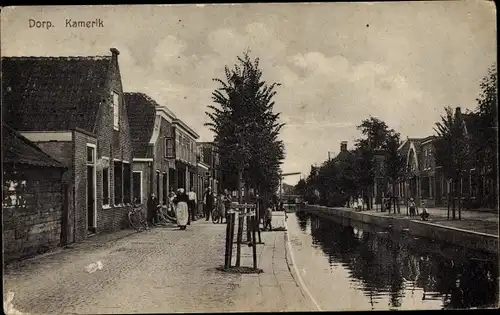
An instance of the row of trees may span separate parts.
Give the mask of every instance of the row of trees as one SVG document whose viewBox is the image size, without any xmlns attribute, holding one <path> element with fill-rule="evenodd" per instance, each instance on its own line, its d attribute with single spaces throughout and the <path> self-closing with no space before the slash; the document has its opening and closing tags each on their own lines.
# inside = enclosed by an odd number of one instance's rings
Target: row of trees
<svg viewBox="0 0 500 315">
<path fill-rule="evenodd" d="M 404 180 L 409 174 L 405 156 L 398 150 L 401 144 L 401 135 L 388 127 L 386 123 L 375 117 L 368 117 L 357 127 L 362 136 L 356 140 L 354 149 L 341 153 L 335 159 L 326 161 L 318 167 L 313 167 L 307 179 L 299 181 L 295 188 L 297 193 L 306 196 L 307 201 L 334 206 L 341 206 L 345 204 L 349 196 L 362 195 L 366 201 L 367 207 L 372 208 L 372 189 L 378 181 L 381 187 L 392 187 L 392 196 L 396 195 L 396 184 Z M 456 217 L 456 207 L 460 218 L 460 202 L 455 202 L 462 199 L 460 184 L 465 177 L 468 169 L 476 168 L 481 176 L 486 179 L 495 190 L 497 186 L 497 132 L 498 128 L 497 107 L 497 76 L 496 65 L 493 65 L 481 82 L 482 93 L 477 100 L 478 104 L 475 110 L 464 115 L 459 111 L 454 111 L 449 107 L 445 108 L 445 113 L 435 125 L 436 140 L 434 143 L 436 164 L 442 167 L 441 171 L 445 177 L 451 181 L 450 202 L 452 217 Z M 498 194 L 490 192 L 489 197 L 480 201 L 482 206 L 496 207 Z M 393 201 L 394 211 L 399 210 Z M 376 161 L 383 157 L 383 161 Z"/>
<path fill-rule="evenodd" d="M 280 166 L 285 156 L 284 144 L 279 138 L 280 132 L 284 125 L 280 120 L 280 113 L 275 113 L 273 98 L 276 94 L 276 88 L 281 85 L 277 83 L 268 84 L 263 80 L 258 58 L 252 60 L 246 52 L 242 57 L 238 57 L 239 63 L 232 69 L 225 67 L 225 80 L 214 79 L 221 86 L 212 93 L 213 105 L 208 106 L 210 111 L 206 112 L 210 121 L 206 123 L 215 134 L 214 140 L 220 160 L 222 176 L 221 184 L 225 188 L 241 192 L 243 184 L 246 192 L 252 188 L 262 195 L 267 196 L 276 192 L 279 184 L 280 176 Z"/>
<path fill-rule="evenodd" d="M 336 206 L 344 206 L 348 201 L 349 197 L 363 196 L 368 209 L 372 208 L 372 189 L 378 178 L 382 178 L 388 183 L 396 183 L 404 174 L 405 159 L 398 149 L 400 145 L 400 134 L 389 128 L 386 123 L 375 117 L 370 117 L 361 122 L 358 128 L 363 136 L 355 141 L 354 149 L 340 153 L 336 158 L 326 161 L 317 168 L 313 168 L 307 179 L 299 181 L 296 187 L 296 193 L 305 195 L 308 202 L 316 202 L 327 205 Z M 383 161 L 377 162 L 378 158 L 384 156 Z"/>
</svg>

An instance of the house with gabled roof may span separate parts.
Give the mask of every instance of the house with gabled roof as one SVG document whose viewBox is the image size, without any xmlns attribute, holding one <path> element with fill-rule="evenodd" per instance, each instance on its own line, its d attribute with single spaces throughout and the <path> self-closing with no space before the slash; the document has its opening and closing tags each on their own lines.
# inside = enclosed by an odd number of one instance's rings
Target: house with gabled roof
<svg viewBox="0 0 500 315">
<path fill-rule="evenodd" d="M 124 102 L 117 48 L 110 48 L 111 55 L 105 56 L 75 57 L 2 57 L 2 100 L 4 121 L 26 138 L 33 142 L 46 153 L 69 169 L 66 179 L 68 198 L 67 242 L 78 241 L 96 233 L 115 230 L 127 224 L 128 205 L 131 201 L 132 173 L 132 147 L 129 130 L 129 125 Z"/>
<path fill-rule="evenodd" d="M 441 171 L 442 167 L 436 163 L 435 154 L 435 145 L 437 138 L 435 135 L 422 138 L 407 138 L 400 147 L 399 149 L 406 158 L 406 177 L 399 183 L 397 191 L 399 196 L 403 198 L 403 202 L 407 202 L 408 198 L 414 198 L 419 205 L 421 201 L 425 201 L 427 206 L 431 207 L 436 206 L 446 206 L 448 201 L 448 195 L 451 190 L 451 180 Z M 492 189 L 487 189 L 488 184 L 480 171 L 478 171 L 472 163 L 465 172 L 457 188 L 467 199 L 467 207 L 474 207 L 475 201 L 479 196 L 485 194 Z M 467 137 L 474 131 L 473 115 L 462 113 L 459 106 L 455 110 L 463 119 L 464 132 Z"/>
<path fill-rule="evenodd" d="M 58 246 L 64 241 L 65 233 L 62 223 L 66 212 L 65 195 L 62 178 L 66 168 L 63 164 L 55 160 L 30 141 L 6 125 L 2 123 L 2 146 L 3 198 L 2 202 L 3 246 L 4 261 L 8 262 L 16 259 L 28 257 L 51 249 Z"/>
<path fill-rule="evenodd" d="M 165 204 L 170 191 L 179 188 L 189 189 L 198 187 L 196 163 L 196 140 L 199 136 L 170 110 L 166 106 L 162 106 L 146 94 L 137 92 L 126 92 L 125 96 L 133 148 L 133 154 L 134 198 L 142 203 L 146 202 L 148 197 L 153 193 L 158 197 L 159 201 Z"/>
<path fill-rule="evenodd" d="M 137 202 L 146 203 L 149 196 L 153 193 L 155 193 L 160 202 L 166 204 L 169 192 L 174 189 L 175 167 L 175 150 L 173 122 L 178 118 L 167 107 L 161 106 L 153 99 L 144 93 L 134 92 L 128 92 L 124 94 L 127 106 L 133 150 L 133 197 Z"/>
</svg>

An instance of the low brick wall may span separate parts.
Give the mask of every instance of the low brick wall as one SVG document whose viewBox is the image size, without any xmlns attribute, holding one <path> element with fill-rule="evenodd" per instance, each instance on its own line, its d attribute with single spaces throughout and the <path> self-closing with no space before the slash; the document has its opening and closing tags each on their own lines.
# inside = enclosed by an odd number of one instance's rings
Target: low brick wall
<svg viewBox="0 0 500 315">
<path fill-rule="evenodd" d="M 496 236 L 454 228 L 428 222 L 398 218 L 381 216 L 339 208 L 330 208 L 322 206 L 309 205 L 304 208 L 308 212 L 314 213 L 327 218 L 332 219 L 336 222 L 347 225 L 352 225 L 350 220 L 378 226 L 396 231 L 400 231 L 405 230 L 412 235 L 422 237 L 465 247 L 470 249 L 483 251 L 496 254 L 498 253 L 498 237 Z"/>
<path fill-rule="evenodd" d="M 26 187 L 23 192 L 15 195 L 24 199 L 25 203 L 21 206 L 4 205 L 2 210 L 3 222 L 3 241 L 4 261 L 7 262 L 36 255 L 47 251 L 60 245 L 61 241 L 61 231 L 63 204 L 63 196 L 61 184 L 61 170 L 53 169 L 24 170 L 23 175 L 26 179 Z M 4 173 L 4 184 L 10 180 L 9 175 Z"/>
</svg>

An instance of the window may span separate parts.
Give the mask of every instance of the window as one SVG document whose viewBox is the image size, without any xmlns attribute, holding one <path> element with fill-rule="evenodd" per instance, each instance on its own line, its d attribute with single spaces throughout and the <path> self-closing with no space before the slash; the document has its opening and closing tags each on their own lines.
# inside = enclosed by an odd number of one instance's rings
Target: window
<svg viewBox="0 0 500 315">
<path fill-rule="evenodd" d="M 132 178 L 133 184 L 133 199 L 135 203 L 142 204 L 142 178 L 142 172 L 133 172 L 133 180 Z"/>
<path fill-rule="evenodd" d="M 171 137 L 165 139 L 165 157 L 170 159 L 173 158 L 174 158 L 174 141 Z"/>
<path fill-rule="evenodd" d="M 112 93 L 113 101 L 113 122 L 114 128 L 115 130 L 119 130 L 119 97 L 118 93 L 114 92 Z"/>
<path fill-rule="evenodd" d="M 477 197 L 478 193 L 478 177 L 475 169 L 471 169 L 470 172 L 470 196 L 474 198 Z"/>
<path fill-rule="evenodd" d="M 118 205 L 123 203 L 123 175 L 122 162 L 120 161 L 115 161 L 114 164 L 114 194 L 115 200 L 114 205 Z"/>
<path fill-rule="evenodd" d="M 127 204 L 131 202 L 131 175 L 131 168 L 130 163 L 123 163 L 123 191 L 124 193 L 123 198 L 123 202 Z"/>
<path fill-rule="evenodd" d="M 156 173 L 156 190 L 155 195 L 156 193 L 157 199 L 160 195 L 160 173 L 158 170 Z"/>
<path fill-rule="evenodd" d="M 108 205 L 110 204 L 109 195 L 109 168 L 110 167 L 106 166 L 103 168 L 102 179 L 103 199 L 103 205 Z"/>
<path fill-rule="evenodd" d="M 94 152 L 95 148 L 90 146 L 87 146 L 87 164 L 93 164 L 94 162 Z"/>
<path fill-rule="evenodd" d="M 163 187 L 163 197 L 162 195 L 163 204 L 167 204 L 168 192 L 168 178 L 167 173 L 164 172 L 163 175 L 163 183 L 162 181 Z"/>
</svg>

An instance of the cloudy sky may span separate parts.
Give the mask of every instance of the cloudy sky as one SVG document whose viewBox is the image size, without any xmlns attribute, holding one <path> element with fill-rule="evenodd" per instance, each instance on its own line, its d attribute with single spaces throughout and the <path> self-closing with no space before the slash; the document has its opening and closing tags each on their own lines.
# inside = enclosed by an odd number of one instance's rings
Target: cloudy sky
<svg viewBox="0 0 500 315">
<path fill-rule="evenodd" d="M 479 82 L 496 59 L 496 25 L 494 4 L 482 1 L 436 2 L 281 4 L 142 6 L 26 7 L 2 9 L 2 55 L 7 56 L 42 56 L 109 55 L 109 47 L 117 47 L 120 52 L 119 61 L 125 91 L 142 91 L 168 107 L 200 134 L 202 140 L 211 141 L 212 135 L 202 123 L 206 122 L 205 108 L 211 101 L 211 93 L 217 86 L 211 78 L 223 76 L 224 65 L 234 65 L 237 57 L 249 48 L 252 57 L 260 57 L 265 79 L 281 83 L 276 99 L 276 110 L 282 113 L 282 119 L 287 125 L 282 134 L 286 147 L 287 158 L 283 167 L 284 172 L 301 172 L 306 176 L 311 165 L 326 160 L 329 151 L 338 153 L 341 140 L 348 140 L 350 147 L 359 134 L 355 126 L 370 115 L 381 118 L 405 137 L 423 137 L 433 133 L 433 126 L 446 106 L 474 108 L 479 92 Z M 104 27 L 91 29 L 65 28 L 65 19 L 82 20 L 102 19 Z M 29 19 L 49 21 L 55 26 L 50 29 L 29 28 Z M 286 182 L 294 184 L 300 177 L 289 177 Z"/>
</svg>

